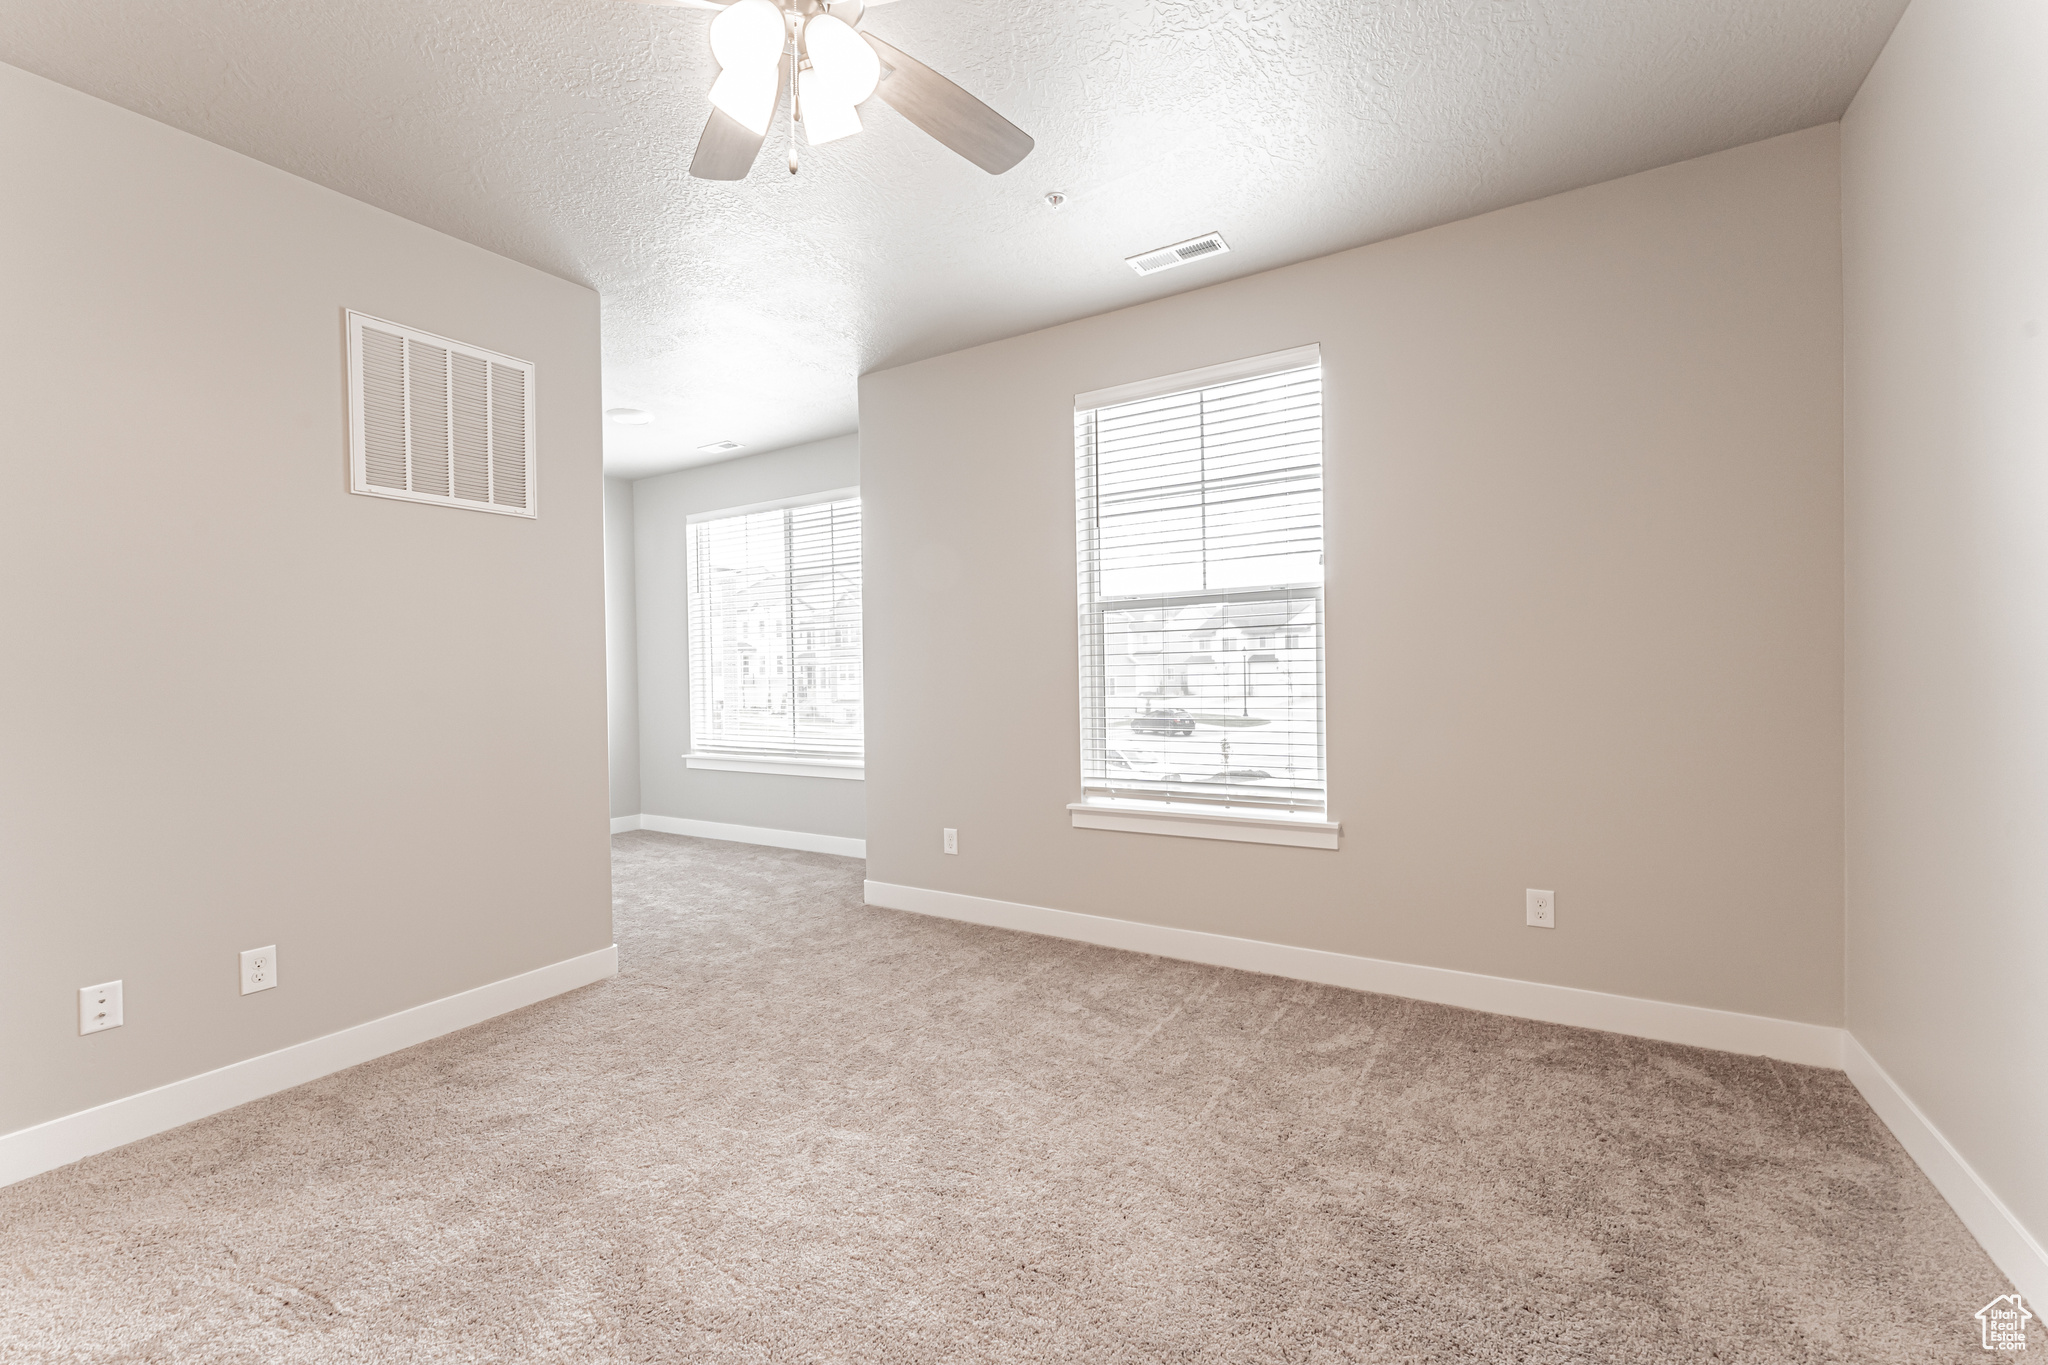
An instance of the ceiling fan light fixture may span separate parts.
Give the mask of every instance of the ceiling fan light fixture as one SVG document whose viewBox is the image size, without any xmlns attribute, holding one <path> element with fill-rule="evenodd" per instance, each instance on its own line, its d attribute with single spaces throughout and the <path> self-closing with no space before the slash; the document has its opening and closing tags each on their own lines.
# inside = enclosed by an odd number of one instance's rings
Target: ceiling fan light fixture
<svg viewBox="0 0 2048 1365">
<path fill-rule="evenodd" d="M 710 39 L 714 57 L 722 69 L 774 67 L 783 55 L 786 35 L 785 19 L 773 0 L 739 0 L 721 11 L 710 26 Z"/>
<path fill-rule="evenodd" d="M 810 19 L 804 26 L 804 48 L 811 64 L 809 74 L 821 90 L 820 99 L 831 99 L 849 106 L 858 105 L 873 95 L 880 80 L 881 64 L 878 55 L 847 23 L 829 14 Z"/>
<path fill-rule="evenodd" d="M 780 76 L 777 64 L 759 68 L 731 67 L 722 70 L 714 82 L 710 94 L 712 105 L 756 135 L 765 135 L 774 116 L 780 93 Z"/>
<path fill-rule="evenodd" d="M 871 33 L 856 31 L 867 7 L 863 0 L 644 0 L 648 3 L 720 7 L 709 36 L 720 70 L 711 95 L 714 108 L 698 140 L 688 173 L 695 178 L 730 182 L 747 178 L 780 111 L 784 84 L 791 85 L 789 171 L 799 170 L 794 124 L 803 122 L 811 143 L 832 142 L 863 130 L 856 108 L 871 98 L 880 98 L 935 140 L 994 176 L 1008 171 L 1033 150 L 1033 139 L 986 104 L 923 63 Z"/>
<path fill-rule="evenodd" d="M 813 70 L 804 70 L 799 79 L 802 120 L 807 142 L 814 147 L 862 132 L 862 124 L 852 104 L 837 98 L 839 92 L 827 82 L 816 79 L 817 73 Z"/>
</svg>

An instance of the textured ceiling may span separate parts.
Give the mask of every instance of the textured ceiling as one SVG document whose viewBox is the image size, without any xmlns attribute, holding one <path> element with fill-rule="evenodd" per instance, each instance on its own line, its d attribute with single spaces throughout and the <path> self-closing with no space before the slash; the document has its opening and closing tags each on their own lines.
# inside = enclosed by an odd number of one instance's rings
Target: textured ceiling
<svg viewBox="0 0 2048 1365">
<path fill-rule="evenodd" d="M 695 446 L 729 438 L 755 451 L 854 429 L 859 373 L 1303 259 L 1837 118 L 1875 58 L 1906 0 L 905 0 L 872 10 L 865 26 L 958 81 L 1036 137 L 1038 149 L 1010 174 L 992 178 L 936 144 L 876 99 L 862 108 L 866 134 L 813 151 L 791 178 L 778 131 L 745 182 L 692 181 L 685 171 L 707 111 L 709 13 L 608 0 L 11 0 L 0 15 L 0 58 L 435 228 L 598 289 L 604 302 L 606 404 L 650 409 L 651 425 L 607 428 L 607 469 L 631 477 L 703 461 Z M 1217 228 L 1233 246 L 1229 255 L 1140 280 L 1122 257 Z"/>
</svg>

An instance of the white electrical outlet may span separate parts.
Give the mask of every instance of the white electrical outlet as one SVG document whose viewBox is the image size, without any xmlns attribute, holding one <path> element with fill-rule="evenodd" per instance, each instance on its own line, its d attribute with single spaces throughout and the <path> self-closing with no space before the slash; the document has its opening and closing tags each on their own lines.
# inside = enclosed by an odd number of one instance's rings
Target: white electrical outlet
<svg viewBox="0 0 2048 1365">
<path fill-rule="evenodd" d="M 1526 894 L 1526 922 L 1530 927 L 1555 928 L 1555 894 L 1549 890 L 1527 889 Z"/>
<path fill-rule="evenodd" d="M 277 948 L 273 946 L 243 951 L 240 956 L 241 966 L 241 994 L 245 995 L 275 987 L 277 983 Z"/>
<path fill-rule="evenodd" d="M 79 990 L 79 1030 L 80 1036 L 123 1026 L 123 983 L 119 980 Z"/>
<path fill-rule="evenodd" d="M 951 828 L 943 829 L 943 850 L 945 854 L 956 855 L 958 851 L 957 830 Z"/>
</svg>

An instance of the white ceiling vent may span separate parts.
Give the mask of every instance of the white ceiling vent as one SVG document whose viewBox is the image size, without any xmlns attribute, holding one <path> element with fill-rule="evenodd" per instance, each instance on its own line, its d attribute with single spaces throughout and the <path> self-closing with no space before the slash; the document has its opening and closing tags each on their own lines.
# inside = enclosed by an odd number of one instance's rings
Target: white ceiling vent
<svg viewBox="0 0 2048 1365">
<path fill-rule="evenodd" d="M 1152 274 L 1196 260 L 1228 252 L 1230 248 L 1218 232 L 1212 232 L 1200 237 L 1126 258 L 1127 263 L 1141 276 Z"/>
<path fill-rule="evenodd" d="M 534 368 L 533 364 L 350 311 L 347 316 L 351 481 L 355 493 L 531 517 L 535 512 Z"/>
</svg>

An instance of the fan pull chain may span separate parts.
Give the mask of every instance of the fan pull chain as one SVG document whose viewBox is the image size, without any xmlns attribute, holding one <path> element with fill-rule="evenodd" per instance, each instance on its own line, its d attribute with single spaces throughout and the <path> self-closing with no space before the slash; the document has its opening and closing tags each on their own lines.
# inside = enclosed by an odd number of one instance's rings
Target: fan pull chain
<svg viewBox="0 0 2048 1365">
<path fill-rule="evenodd" d="M 797 131 L 801 118 L 800 104 L 801 70 L 805 64 L 804 31 L 804 15 L 792 9 L 789 15 L 789 46 L 788 50 L 790 101 L 788 171 L 794 177 L 799 171 Z"/>
<path fill-rule="evenodd" d="M 790 103 L 788 170 L 794 177 L 799 171 L 797 130 L 800 121 L 799 100 L 802 53 L 799 27 L 798 34 L 799 41 L 792 44 L 791 58 Z"/>
</svg>

